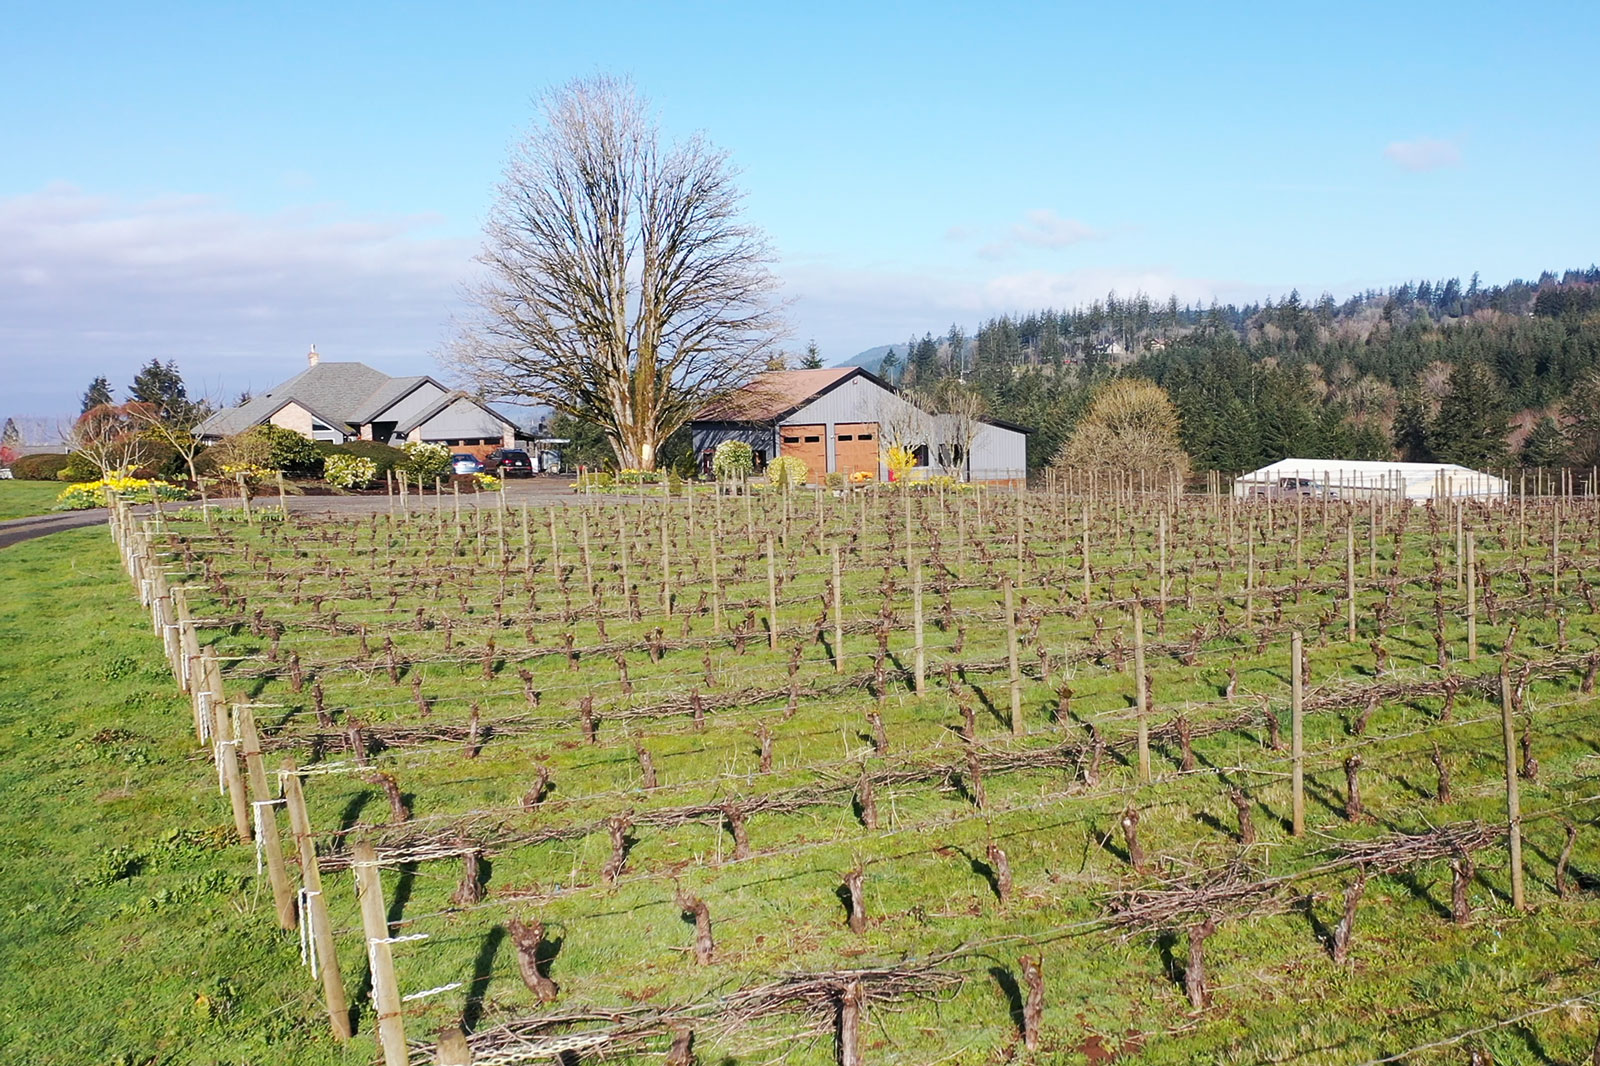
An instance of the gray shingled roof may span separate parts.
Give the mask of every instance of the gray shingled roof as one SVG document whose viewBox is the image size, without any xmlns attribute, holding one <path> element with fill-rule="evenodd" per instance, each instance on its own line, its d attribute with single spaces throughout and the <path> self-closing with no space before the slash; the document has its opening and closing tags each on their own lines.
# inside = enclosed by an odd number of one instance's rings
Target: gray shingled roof
<svg viewBox="0 0 1600 1066">
<path fill-rule="evenodd" d="M 336 428 L 351 433 L 422 383 L 431 379 L 424 375 L 393 378 L 360 362 L 324 362 L 307 369 L 240 406 L 217 412 L 197 427 L 197 433 L 206 436 L 224 436 L 238 433 L 264 422 L 288 403 L 295 402 Z"/>
</svg>

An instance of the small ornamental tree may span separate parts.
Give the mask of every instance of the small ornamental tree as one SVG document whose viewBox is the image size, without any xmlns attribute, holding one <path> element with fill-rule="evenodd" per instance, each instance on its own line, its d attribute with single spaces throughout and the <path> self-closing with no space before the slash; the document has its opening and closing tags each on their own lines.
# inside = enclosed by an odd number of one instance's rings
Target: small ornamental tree
<svg viewBox="0 0 1600 1066">
<path fill-rule="evenodd" d="M 750 475 L 754 468 L 754 453 L 750 445 L 741 441 L 728 440 L 719 444 L 714 451 L 712 463 L 713 474 L 719 480 L 738 480 Z"/>
<path fill-rule="evenodd" d="M 1191 461 L 1179 442 L 1179 414 L 1164 389 L 1146 379 L 1118 378 L 1100 390 L 1054 462 L 1057 466 L 1122 474 L 1144 473 L 1156 477 L 1186 477 Z"/>
<path fill-rule="evenodd" d="M 789 456 L 780 456 L 769 463 L 766 472 L 769 483 L 785 491 L 792 487 L 804 485 L 809 473 L 807 465 L 797 457 Z"/>
</svg>

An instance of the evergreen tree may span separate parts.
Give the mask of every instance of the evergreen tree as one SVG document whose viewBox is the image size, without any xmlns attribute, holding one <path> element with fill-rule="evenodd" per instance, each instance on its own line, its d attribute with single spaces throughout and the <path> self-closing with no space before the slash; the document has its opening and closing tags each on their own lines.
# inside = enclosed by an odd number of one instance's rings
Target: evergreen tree
<svg viewBox="0 0 1600 1066">
<path fill-rule="evenodd" d="M 1503 462 L 1507 454 L 1506 436 L 1508 429 L 1500 385 L 1487 366 L 1475 359 L 1455 364 L 1451 370 L 1446 393 L 1428 432 L 1429 447 L 1440 460 L 1475 468 L 1481 468 Z"/>
<path fill-rule="evenodd" d="M 9 447 L 16 447 L 21 445 L 21 433 L 13 418 L 8 417 L 0 431 L 0 446 Z"/>
<path fill-rule="evenodd" d="M 1520 465 L 1524 467 L 1550 467 L 1563 465 L 1567 460 L 1568 443 L 1566 434 L 1553 417 L 1546 415 L 1537 422 L 1524 441 L 1519 454 Z"/>
<path fill-rule="evenodd" d="M 824 366 L 816 341 L 813 339 L 808 342 L 805 354 L 801 362 L 801 369 L 820 369 Z"/>
<path fill-rule="evenodd" d="M 1393 446 L 1400 453 L 1401 461 L 1414 462 L 1424 462 L 1433 460 L 1433 454 L 1429 446 L 1429 421 L 1426 405 L 1420 393 L 1414 388 L 1401 393 L 1397 400 L 1396 411 L 1393 426 Z"/>
<path fill-rule="evenodd" d="M 82 398 L 80 414 L 86 413 L 93 408 L 114 403 L 114 398 L 109 383 L 108 378 L 102 375 L 94 378 Z"/>
<path fill-rule="evenodd" d="M 200 420 L 201 408 L 188 398 L 186 387 L 174 360 L 163 364 L 154 358 L 136 375 L 129 389 L 131 401 L 154 405 L 162 419 L 176 424 L 186 422 L 192 425 Z"/>
</svg>

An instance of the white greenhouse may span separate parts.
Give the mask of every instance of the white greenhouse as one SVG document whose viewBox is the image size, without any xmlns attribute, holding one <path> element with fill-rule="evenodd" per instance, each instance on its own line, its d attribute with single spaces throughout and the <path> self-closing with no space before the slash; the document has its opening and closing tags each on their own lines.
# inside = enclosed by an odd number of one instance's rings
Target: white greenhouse
<svg viewBox="0 0 1600 1066">
<path fill-rule="evenodd" d="M 1431 499 L 1499 500 L 1506 497 L 1510 488 L 1505 479 L 1454 464 L 1287 458 L 1234 478 L 1232 491 L 1236 497 L 1305 497 L 1337 499 L 1407 499 L 1419 504 Z"/>
</svg>

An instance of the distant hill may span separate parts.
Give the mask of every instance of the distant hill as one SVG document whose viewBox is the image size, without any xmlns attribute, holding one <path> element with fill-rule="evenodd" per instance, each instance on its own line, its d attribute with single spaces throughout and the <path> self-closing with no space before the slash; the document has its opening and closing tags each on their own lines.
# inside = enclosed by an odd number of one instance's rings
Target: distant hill
<svg viewBox="0 0 1600 1066">
<path fill-rule="evenodd" d="M 884 358 L 892 348 L 903 356 L 904 345 L 881 345 L 865 350 L 850 358 L 834 364 L 841 367 L 860 366 L 875 374 L 879 373 Z"/>
</svg>

